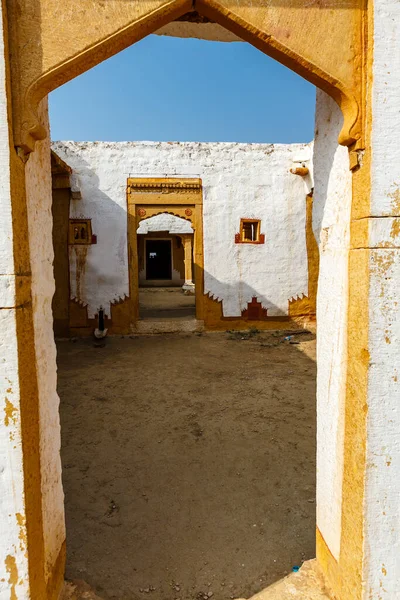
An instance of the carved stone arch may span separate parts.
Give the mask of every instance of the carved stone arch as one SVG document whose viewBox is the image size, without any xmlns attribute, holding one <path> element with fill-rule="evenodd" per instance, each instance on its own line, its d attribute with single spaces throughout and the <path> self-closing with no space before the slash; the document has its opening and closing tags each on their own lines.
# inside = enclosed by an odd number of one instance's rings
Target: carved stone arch
<svg viewBox="0 0 400 600">
<path fill-rule="evenodd" d="M 35 141 L 44 137 L 46 133 L 37 116 L 39 102 L 51 91 L 172 21 L 195 9 L 201 14 L 218 23 L 322 89 L 335 99 L 344 114 L 344 124 L 339 140 L 340 144 L 362 146 L 362 100 L 364 96 L 364 49 L 363 11 L 365 0 L 289 0 L 285 3 L 280 0 L 235 0 L 143 0 L 139 3 L 127 0 L 123 4 L 117 0 L 94 0 L 87 4 L 77 0 L 21 0 L 22 8 L 17 11 L 16 3 L 10 3 L 8 18 L 9 22 L 13 83 L 14 143 L 28 153 L 33 150 Z M 76 14 L 83 14 L 83 20 L 72 16 Z"/>
<path fill-rule="evenodd" d="M 363 141 L 362 103 L 364 86 L 363 54 L 364 32 L 363 16 L 366 9 L 366 0 L 288 0 L 284 2 L 280 0 L 247 0 L 235 2 L 231 0 L 195 0 L 196 7 L 199 12 L 222 26 L 253 46 L 298 74 L 325 92 L 334 99 L 341 109 L 344 120 L 338 142 L 342 145 L 349 146 L 356 142 L 362 147 Z M 332 25 L 337 17 L 338 38 L 342 43 L 335 44 L 332 38 Z M 322 30 L 326 34 L 324 45 L 318 44 L 313 34 L 320 40 Z M 303 51 L 298 43 L 299 39 L 309 37 L 309 44 L 303 45 Z M 308 20 L 302 19 L 302 11 L 308 11 Z"/>
<path fill-rule="evenodd" d="M 52 91 L 111 57 L 184 14 L 191 8 L 192 0 L 126 0 L 122 3 L 118 0 L 94 0 L 86 4 L 78 0 L 65 0 L 61 3 L 57 0 L 21 0 L 20 6 L 10 2 L 8 14 L 8 26 L 10 38 L 12 85 L 14 145 L 22 148 L 26 154 L 34 150 L 35 141 L 46 138 L 47 132 L 38 115 L 39 102 Z M 80 20 L 79 13 L 85 15 Z"/>
<path fill-rule="evenodd" d="M 137 209 L 138 216 L 137 217 L 137 224 L 139 225 L 141 222 L 152 219 L 157 216 L 163 214 L 167 215 L 171 215 L 185 221 L 189 222 L 192 228 L 194 228 L 194 218 L 193 211 L 191 215 L 184 214 L 188 209 L 183 207 L 182 209 L 177 208 L 173 209 L 164 209 L 161 207 L 153 211 L 152 211 L 150 215 L 144 214 L 146 215 L 141 215 L 139 211 L 142 209 Z"/>
</svg>

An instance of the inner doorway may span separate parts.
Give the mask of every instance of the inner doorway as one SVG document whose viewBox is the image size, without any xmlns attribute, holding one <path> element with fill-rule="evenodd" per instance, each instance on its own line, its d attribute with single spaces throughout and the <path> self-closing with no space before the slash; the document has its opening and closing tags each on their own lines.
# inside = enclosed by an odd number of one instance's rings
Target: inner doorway
<svg viewBox="0 0 400 600">
<path fill-rule="evenodd" d="M 131 251 L 129 264 L 131 297 L 133 301 L 137 329 L 141 332 L 165 332 L 194 331 L 203 326 L 204 282 L 203 252 L 202 181 L 198 178 L 164 177 L 160 178 L 129 177 L 127 183 L 128 234 Z"/>
<path fill-rule="evenodd" d="M 170 223 L 171 215 L 160 215 L 142 223 L 138 230 L 138 268 L 139 290 L 139 318 L 146 321 L 149 326 L 152 320 L 157 322 L 161 319 L 170 327 L 179 328 L 189 322 L 195 323 L 196 302 L 194 293 L 195 285 L 186 262 L 193 263 L 192 250 L 192 244 L 193 234 L 176 235 L 167 231 L 150 231 L 159 226 L 166 227 L 165 216 Z M 185 240 L 189 236 L 189 252 L 185 250 Z M 145 235 L 139 232 L 148 231 Z M 156 225 L 161 221 L 163 225 Z M 183 223 L 191 229 L 189 224 Z M 175 218 L 179 224 L 180 219 Z"/>
<path fill-rule="evenodd" d="M 149 208 L 136 210 L 139 218 L 142 214 L 145 218 L 140 221 L 137 230 L 137 267 L 133 261 L 131 268 L 132 277 L 137 271 L 139 307 L 139 328 L 146 321 L 144 328 L 159 327 L 162 320 L 162 327 L 180 331 L 197 327 L 194 266 L 193 254 L 194 240 L 194 230 L 190 221 L 176 215 L 164 212 L 148 217 Z"/>
<path fill-rule="evenodd" d="M 172 249 L 171 240 L 151 239 L 145 239 L 146 281 L 172 280 Z"/>
</svg>

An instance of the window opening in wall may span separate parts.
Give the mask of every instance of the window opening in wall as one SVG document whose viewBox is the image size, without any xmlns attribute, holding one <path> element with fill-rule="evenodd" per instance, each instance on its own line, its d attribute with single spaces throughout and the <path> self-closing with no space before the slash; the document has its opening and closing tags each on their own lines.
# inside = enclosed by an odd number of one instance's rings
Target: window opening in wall
<svg viewBox="0 0 400 600">
<path fill-rule="evenodd" d="M 235 236 L 235 243 L 254 244 L 265 244 L 265 235 L 261 233 L 261 221 L 257 219 L 241 219 L 240 226 L 240 231 Z"/>
<path fill-rule="evenodd" d="M 91 223 L 91 219 L 80 220 L 72 219 L 69 223 L 69 244 L 83 244 L 91 244 L 92 238 Z"/>
<path fill-rule="evenodd" d="M 254 242 L 259 241 L 260 227 L 260 220 L 246 220 L 242 219 L 241 224 L 241 238 L 242 242 Z"/>
</svg>

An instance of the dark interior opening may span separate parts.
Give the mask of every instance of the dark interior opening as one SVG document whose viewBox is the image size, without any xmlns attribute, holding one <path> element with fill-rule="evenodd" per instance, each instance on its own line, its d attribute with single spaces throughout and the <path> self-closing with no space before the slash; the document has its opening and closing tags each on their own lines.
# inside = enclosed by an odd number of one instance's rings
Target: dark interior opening
<svg viewBox="0 0 400 600">
<path fill-rule="evenodd" d="M 172 265 L 171 244 L 171 240 L 146 240 L 146 280 L 172 280 Z"/>
</svg>

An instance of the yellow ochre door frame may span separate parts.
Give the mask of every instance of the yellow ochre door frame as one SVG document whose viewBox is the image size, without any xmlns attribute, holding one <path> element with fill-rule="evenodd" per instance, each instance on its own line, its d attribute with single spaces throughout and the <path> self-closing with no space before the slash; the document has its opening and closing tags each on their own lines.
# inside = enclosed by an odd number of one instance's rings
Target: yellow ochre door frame
<svg viewBox="0 0 400 600">
<path fill-rule="evenodd" d="M 203 205 L 202 182 L 200 178 L 151 178 L 136 177 L 127 179 L 127 216 L 128 261 L 129 277 L 130 321 L 131 329 L 135 330 L 139 315 L 139 289 L 138 266 L 137 231 L 141 220 L 163 213 L 172 214 L 190 222 L 194 231 L 193 243 L 194 276 L 196 308 L 196 319 L 203 320 L 204 316 L 204 266 L 203 243 Z"/>
</svg>

